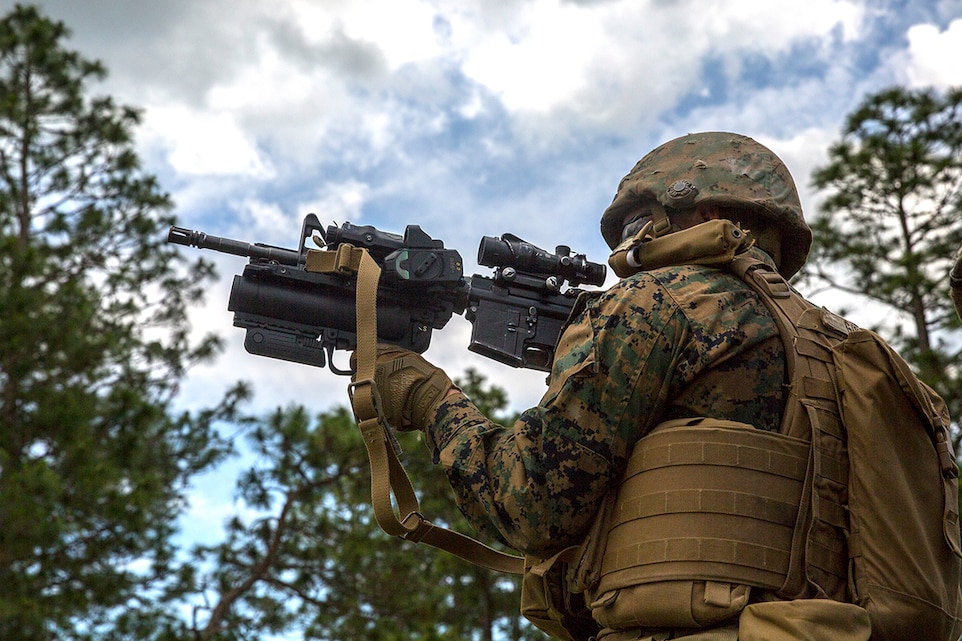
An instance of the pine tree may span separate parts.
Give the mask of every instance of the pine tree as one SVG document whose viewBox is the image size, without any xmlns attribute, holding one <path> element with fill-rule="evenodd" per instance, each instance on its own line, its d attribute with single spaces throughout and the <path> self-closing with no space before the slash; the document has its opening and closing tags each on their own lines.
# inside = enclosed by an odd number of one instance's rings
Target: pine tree
<svg viewBox="0 0 962 641">
<path fill-rule="evenodd" d="M 222 543 L 195 548 L 192 566 L 202 570 L 182 575 L 195 615 L 189 622 L 172 612 L 162 628 L 170 630 L 172 637 L 220 640 L 260 639 L 266 634 L 293 634 L 306 639 L 450 640 L 543 639 L 544 635 L 521 621 L 518 578 L 479 568 L 435 548 L 390 538 L 376 525 L 370 501 L 370 471 L 364 444 L 349 412 L 343 406 L 313 416 L 302 406 L 291 406 L 250 422 L 248 433 L 251 450 L 257 462 L 242 477 L 236 494 L 246 507 L 258 510 L 261 516 L 248 521 L 236 517 L 227 524 L 228 536 Z M 457 509 L 443 469 L 432 464 L 418 433 L 399 434 L 405 467 L 416 489 L 424 515 L 434 522 L 468 534 L 472 531 Z M 457 382 L 489 415 L 502 412 L 507 401 L 503 389 L 488 387 L 480 375 L 470 372 Z"/>
<path fill-rule="evenodd" d="M 185 310 L 213 274 L 209 263 L 185 264 L 165 242 L 165 231 L 172 222 L 170 199 L 140 167 L 131 138 L 140 113 L 107 97 L 88 97 L 88 86 L 106 74 L 102 65 L 64 47 L 69 30 L 31 7 L 18 5 L 0 21 L 0 639 L 81 639 L 108 624 L 118 609 L 131 608 L 160 591 L 175 553 L 171 541 L 189 477 L 213 463 L 225 451 L 212 428 L 213 420 L 229 415 L 244 390 L 236 389 L 199 414 L 174 416 L 171 406 L 180 381 L 190 364 L 213 355 L 219 344 L 215 338 L 191 341 Z"/>
<path fill-rule="evenodd" d="M 886 322 L 875 328 L 896 346 L 924 379 L 946 398 L 954 419 L 962 415 L 962 381 L 957 365 L 960 352 L 951 339 L 959 324 L 950 298 L 946 275 L 962 238 L 962 87 L 940 93 L 930 89 L 912 90 L 895 87 L 867 97 L 848 117 L 841 140 L 829 149 L 829 163 L 813 172 L 813 183 L 827 194 L 818 216 L 812 221 L 815 243 L 806 268 L 806 278 L 882 305 Z"/>
</svg>

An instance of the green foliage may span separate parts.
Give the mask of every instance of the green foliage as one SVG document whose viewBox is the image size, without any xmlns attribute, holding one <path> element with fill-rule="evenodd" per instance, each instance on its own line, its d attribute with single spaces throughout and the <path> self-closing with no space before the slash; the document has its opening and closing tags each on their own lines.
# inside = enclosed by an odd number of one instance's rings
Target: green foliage
<svg viewBox="0 0 962 641">
<path fill-rule="evenodd" d="M 943 92 L 892 88 L 867 97 L 848 117 L 842 139 L 829 149 L 829 163 L 813 172 L 813 184 L 826 192 L 821 211 L 811 224 L 816 239 L 804 276 L 811 283 L 819 283 L 869 299 L 889 309 L 895 323 L 875 327 L 916 367 L 921 377 L 945 396 L 954 417 L 962 416 L 962 382 L 959 371 L 958 320 L 948 294 L 947 274 L 962 239 L 962 87 Z"/>
<path fill-rule="evenodd" d="M 196 299 L 212 274 L 209 264 L 185 265 L 163 241 L 171 204 L 152 176 L 142 173 L 130 139 L 139 114 L 106 98 L 87 98 L 87 84 L 104 76 L 104 67 L 62 47 L 68 29 L 31 8 L 17 5 L 0 23 L 0 456 L 0 639 L 80 638 L 110 619 L 116 607 L 126 607 L 165 584 L 174 552 L 170 542 L 189 477 L 217 461 L 227 449 L 211 429 L 214 421 L 230 417 L 244 390 L 236 388 L 215 407 L 198 415 L 173 416 L 169 405 L 189 364 L 211 356 L 219 345 L 213 337 L 191 345 L 185 307 Z"/>
<path fill-rule="evenodd" d="M 312 417 L 305 408 L 293 405 L 251 422 L 248 437 L 256 462 L 240 479 L 236 494 L 245 506 L 258 509 L 259 516 L 246 520 L 236 518 L 227 523 L 228 536 L 222 543 L 193 549 L 192 572 L 182 574 L 184 596 L 193 605 L 194 619 L 186 622 L 175 611 L 157 621 L 158 628 L 180 637 L 225 640 L 263 638 L 265 634 L 292 634 L 307 639 L 370 639 L 393 640 L 529 639 L 544 638 L 520 621 L 517 579 L 481 569 L 436 549 L 390 538 L 377 527 L 370 502 L 370 471 L 364 444 L 349 412 L 341 407 Z M 399 434 L 406 468 L 417 490 L 423 513 L 433 521 L 466 533 L 471 531 L 458 512 L 442 469 L 432 464 L 418 433 Z M 507 399 L 503 390 L 485 386 L 482 376 L 470 371 L 459 384 L 494 413 L 503 411 Z M 166 639 L 163 632 L 145 638 Z"/>
<path fill-rule="evenodd" d="M 316 639 L 521 639 L 541 636 L 520 622 L 518 583 L 428 547 L 391 539 L 377 528 L 370 503 L 370 473 L 365 450 L 350 414 L 342 408 L 312 416 L 302 407 L 289 407 L 259 419 L 238 416 L 238 404 L 248 393 L 238 386 L 210 409 L 175 415 L 170 408 L 180 379 L 192 363 L 211 357 L 220 346 L 213 336 L 192 343 L 185 314 L 214 274 L 208 262 L 187 263 L 163 238 L 173 220 L 170 199 L 140 167 L 130 139 L 140 113 L 107 97 L 89 98 L 87 86 L 105 75 L 103 66 L 63 47 L 67 28 L 20 4 L 0 21 L 0 422 L 0 638 L 6 640 L 61 639 L 136 640 L 199 639 L 259 639 L 289 632 Z M 224 420 L 244 429 L 255 462 L 237 481 L 237 500 L 245 509 L 227 523 L 223 542 L 177 550 L 171 540 L 193 476 L 222 462 L 233 447 L 218 438 L 215 426 Z M 426 515 L 467 533 L 442 470 L 432 464 L 417 434 L 399 436 Z M 472 371 L 460 384 L 490 413 L 504 411 L 506 394 Z"/>
</svg>

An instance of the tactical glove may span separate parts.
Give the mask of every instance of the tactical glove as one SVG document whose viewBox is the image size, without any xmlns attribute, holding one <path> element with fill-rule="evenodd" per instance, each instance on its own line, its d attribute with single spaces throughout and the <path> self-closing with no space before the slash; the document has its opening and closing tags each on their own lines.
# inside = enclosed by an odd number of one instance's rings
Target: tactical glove
<svg viewBox="0 0 962 641">
<path fill-rule="evenodd" d="M 434 411 L 451 389 L 457 389 L 444 371 L 430 364 L 417 353 L 391 346 L 379 346 L 374 381 L 378 391 L 385 418 L 398 431 L 424 430 Z"/>
</svg>

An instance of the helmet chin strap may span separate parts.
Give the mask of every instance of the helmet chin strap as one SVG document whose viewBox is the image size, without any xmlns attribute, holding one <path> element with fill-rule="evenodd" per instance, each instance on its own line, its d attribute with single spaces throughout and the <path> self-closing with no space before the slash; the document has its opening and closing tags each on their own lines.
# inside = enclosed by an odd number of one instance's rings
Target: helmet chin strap
<svg viewBox="0 0 962 641">
<path fill-rule="evenodd" d="M 651 204 L 652 220 L 653 225 L 649 233 L 653 238 L 657 238 L 663 236 L 672 232 L 672 225 L 667 215 L 666 209 L 657 199 L 653 199 Z"/>
</svg>

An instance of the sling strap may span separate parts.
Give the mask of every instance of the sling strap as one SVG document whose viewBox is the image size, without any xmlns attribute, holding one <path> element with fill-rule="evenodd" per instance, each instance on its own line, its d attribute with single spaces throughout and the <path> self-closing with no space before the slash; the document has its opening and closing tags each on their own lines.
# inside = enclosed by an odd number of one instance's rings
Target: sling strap
<svg viewBox="0 0 962 641">
<path fill-rule="evenodd" d="M 348 391 L 357 424 L 365 444 L 371 469 L 372 505 L 377 523 L 386 534 L 415 542 L 422 542 L 455 555 L 476 565 L 497 571 L 515 574 L 523 574 L 523 558 L 498 551 L 470 537 L 434 524 L 422 515 L 414 488 L 398 457 L 400 448 L 384 417 L 380 398 L 374 381 L 377 353 L 376 300 L 381 269 L 365 248 L 356 248 L 346 243 L 333 250 L 309 250 L 305 267 L 306 271 L 356 276 L 356 367 Z"/>
</svg>

